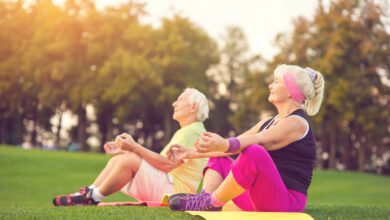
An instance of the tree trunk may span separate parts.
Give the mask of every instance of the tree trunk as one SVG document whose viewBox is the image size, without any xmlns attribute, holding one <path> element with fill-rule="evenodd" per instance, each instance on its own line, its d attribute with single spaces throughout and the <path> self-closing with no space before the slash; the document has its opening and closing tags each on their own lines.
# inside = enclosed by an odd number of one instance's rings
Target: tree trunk
<svg viewBox="0 0 390 220">
<path fill-rule="evenodd" d="M 172 134 L 172 113 L 168 110 L 170 109 L 166 109 L 164 113 L 164 140 L 165 144 L 166 142 L 167 144 L 170 139 Z"/>
<path fill-rule="evenodd" d="M 2 117 L 0 117 L 0 144 L 5 144 L 6 142 L 5 143 L 6 127 L 6 119 Z"/>
<path fill-rule="evenodd" d="M 319 134 L 322 134 L 320 138 L 318 145 L 317 143 L 316 156 L 316 168 L 319 169 L 323 169 L 324 167 L 322 156 L 322 152 L 324 152 L 325 148 L 325 141 L 326 139 L 324 134 L 325 134 L 324 130 L 325 126 L 325 123 L 323 123 L 322 126 L 321 126 L 318 128 Z"/>
<path fill-rule="evenodd" d="M 360 146 L 357 153 L 358 153 L 358 171 L 362 172 L 363 170 L 364 172 L 365 156 L 365 149 L 363 145 L 360 145 Z"/>
<path fill-rule="evenodd" d="M 366 144 L 366 142 L 363 135 L 360 135 L 363 132 L 359 132 L 359 138 L 359 140 L 358 138 L 360 144 L 358 150 L 357 148 L 358 166 L 358 171 L 360 172 L 364 171 L 365 160 L 366 158 L 365 156 L 367 147 Z"/>
<path fill-rule="evenodd" d="M 346 169 L 349 169 L 351 167 L 350 162 L 351 152 L 350 148 L 351 149 L 353 145 L 353 142 L 351 138 L 351 134 L 350 133 L 346 134 L 348 135 L 348 142 L 346 146 L 344 146 L 343 153 L 341 158 L 342 162 L 345 166 Z"/>
<path fill-rule="evenodd" d="M 99 129 L 101 136 L 101 143 L 99 149 L 100 152 L 104 153 L 104 144 L 107 142 L 112 140 L 112 114 L 113 114 L 109 106 L 108 108 L 103 106 L 98 110 L 97 119 L 97 121 Z"/>
<path fill-rule="evenodd" d="M 99 152 L 103 153 L 105 152 L 104 148 L 105 142 L 106 144 L 108 139 L 107 136 L 107 129 L 100 129 L 101 131 L 101 143 L 99 147 Z"/>
<path fill-rule="evenodd" d="M 334 121 L 332 124 L 332 126 L 329 132 L 330 133 L 329 150 L 329 167 L 330 169 L 334 169 L 336 164 L 336 159 L 337 135 L 337 125 Z"/>
<path fill-rule="evenodd" d="M 100 129 L 102 137 L 101 140 L 101 145 L 99 149 L 99 151 L 103 153 L 105 152 L 104 148 L 104 144 L 112 140 L 112 127 L 111 116 L 104 115 L 102 119 L 102 124 Z"/>
<path fill-rule="evenodd" d="M 1 119 L 1 137 L 2 135 L 0 144 L 1 143 L 4 144 L 16 144 L 13 142 L 15 142 L 13 138 L 13 133 L 15 128 L 14 123 L 14 119 L 12 114 L 11 116 Z"/>
<path fill-rule="evenodd" d="M 322 124 L 322 129 L 323 133 L 321 134 L 323 134 L 321 138 L 321 144 L 322 146 L 320 158 L 321 162 L 323 168 L 327 169 L 331 168 L 329 166 L 329 157 L 327 158 L 323 158 L 323 154 L 326 153 L 328 153 L 329 156 L 330 145 L 329 142 L 329 135 L 330 135 L 328 131 L 330 126 L 329 124 L 325 123 Z"/>
<path fill-rule="evenodd" d="M 57 129 L 56 136 L 55 146 L 58 147 L 60 146 L 60 134 L 62 127 L 62 117 L 63 113 L 60 109 L 59 114 L 59 116 Z"/>
<path fill-rule="evenodd" d="M 23 139 L 23 133 L 24 127 L 23 122 L 23 118 L 21 114 L 15 114 L 13 118 L 14 119 L 12 123 L 13 123 L 13 128 L 14 128 L 12 132 L 12 140 L 11 144 L 16 145 L 20 145 L 22 144 L 24 140 Z"/>
<path fill-rule="evenodd" d="M 351 133 L 354 134 L 354 138 L 352 140 L 352 145 L 350 146 L 349 155 L 350 153 L 349 168 L 351 170 L 358 170 L 359 168 L 359 154 L 360 149 L 364 146 L 361 146 L 361 138 L 358 126 L 356 123 L 357 122 L 352 122 L 350 127 L 351 129 Z"/>
<path fill-rule="evenodd" d="M 77 136 L 78 142 L 80 146 L 82 151 L 88 151 L 89 149 L 86 143 L 87 133 L 86 135 L 87 120 L 86 115 L 86 111 L 85 106 L 80 105 L 78 108 L 77 112 L 78 118 L 78 129 Z"/>
<path fill-rule="evenodd" d="M 1 119 L 1 143 L 4 144 L 12 144 L 12 136 L 11 134 L 13 129 L 12 122 L 12 118 L 8 117 Z"/>
<path fill-rule="evenodd" d="M 37 147 L 37 126 L 38 120 L 37 122 L 38 118 L 38 111 L 37 107 L 34 107 L 34 111 L 32 115 L 33 115 L 32 122 L 33 120 L 33 129 L 31 135 L 31 143 L 33 147 Z"/>
</svg>

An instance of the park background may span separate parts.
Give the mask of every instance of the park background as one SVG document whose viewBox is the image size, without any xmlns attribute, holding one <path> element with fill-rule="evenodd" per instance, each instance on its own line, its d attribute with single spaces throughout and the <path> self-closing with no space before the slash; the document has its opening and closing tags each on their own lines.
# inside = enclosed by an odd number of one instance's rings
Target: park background
<svg viewBox="0 0 390 220">
<path fill-rule="evenodd" d="M 0 195 L 10 198 L 18 191 L 6 190 L 17 183 L 26 161 L 32 160 L 36 157 L 49 161 L 62 155 L 66 158 L 93 158 L 102 163 L 99 167 L 92 166 L 90 170 L 97 174 L 104 164 L 105 156 L 48 152 L 42 150 L 103 152 L 102 145 L 122 132 L 130 133 L 140 144 L 159 153 L 179 125 L 172 120 L 172 103 L 186 87 L 194 87 L 205 93 L 211 104 L 210 118 L 206 122 L 206 128 L 227 137 L 241 133 L 255 124 L 260 119 L 276 113 L 268 101 L 268 84 L 277 65 L 284 63 L 311 67 L 321 72 L 326 79 L 325 96 L 321 110 L 312 120 L 318 142 L 316 171 L 320 177 L 340 174 L 330 186 L 350 187 L 336 181 L 343 176 L 354 175 L 349 181 L 374 178 L 362 187 L 377 186 L 379 196 L 384 196 L 383 200 L 368 199 L 367 204 L 386 204 L 380 213 L 389 213 L 390 137 L 390 34 L 389 1 L 353 0 L 317 1 L 310 16 L 303 14 L 292 19 L 289 30 L 276 34 L 271 43 L 275 52 L 272 56 L 253 51 L 242 28 L 238 25 L 226 26 L 219 40 L 212 36 L 201 26 L 179 11 L 172 10 L 171 16 L 162 18 L 159 26 L 145 22 L 149 15 L 145 4 L 135 1 L 124 1 L 119 4 L 97 8 L 95 2 L 68 0 L 60 4 L 42 1 L 0 1 L 0 143 L 9 147 L 2 147 L 0 154 L 4 169 L 0 184 L 3 188 Z M 69 161 L 63 161 L 62 172 L 74 172 L 73 167 Z M 373 176 L 360 173 L 324 171 L 329 170 L 369 172 L 386 176 Z M 46 169 L 56 167 L 48 162 L 36 169 Z M 18 146 L 32 150 L 26 155 Z M 333 197 L 323 202 L 327 203 L 338 199 Z M 367 198 L 377 194 L 367 191 Z M 257 19 L 268 20 L 259 14 Z M 22 200 L 11 200 L 10 205 Z M 74 179 L 80 179 L 76 172 Z M 17 213 L 17 207 L 10 211 Z M 17 160 L 22 165 L 14 165 Z M 81 161 L 77 166 L 83 166 Z"/>
</svg>

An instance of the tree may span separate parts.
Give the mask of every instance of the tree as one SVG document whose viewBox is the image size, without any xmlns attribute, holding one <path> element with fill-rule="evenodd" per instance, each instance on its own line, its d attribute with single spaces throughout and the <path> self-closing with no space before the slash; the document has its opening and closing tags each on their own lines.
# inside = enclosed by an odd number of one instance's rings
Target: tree
<svg viewBox="0 0 390 220">
<path fill-rule="evenodd" d="M 25 57 L 25 50 L 28 46 L 33 32 L 31 15 L 24 10 L 22 2 L 16 2 L 12 3 L 4 2 L 0 2 L 0 38 L 1 42 L 0 49 L 0 99 L 2 100 L 0 105 L 1 117 L 1 133 L 0 137 L 2 143 L 19 144 L 23 141 L 24 125 L 24 119 L 33 120 L 33 126 L 32 141 L 35 143 L 37 114 L 37 95 L 38 89 L 35 85 L 33 76 L 25 67 L 23 57 Z"/>
<path fill-rule="evenodd" d="M 189 87 L 194 87 L 207 94 L 208 88 L 212 83 L 211 79 L 206 75 L 206 71 L 214 64 L 218 61 L 217 46 L 215 42 L 200 28 L 186 18 L 177 15 L 170 19 L 163 19 L 162 26 L 158 31 L 156 35 L 155 55 L 152 61 L 160 70 L 162 85 L 159 89 L 159 94 L 155 105 L 163 114 L 163 128 L 165 142 L 170 138 L 173 130 L 172 126 L 172 109 L 171 105 L 184 88 Z"/>
<path fill-rule="evenodd" d="M 301 17 L 295 20 L 293 34 L 289 35 L 279 35 L 279 42 L 280 52 L 271 63 L 271 67 L 278 63 L 292 63 L 304 66 L 310 66 L 322 72 L 326 81 L 326 90 L 324 102 L 319 115 L 314 118 L 315 125 L 320 128 L 317 133 L 320 143 L 321 151 L 330 156 L 325 161 L 324 167 L 335 168 L 337 164 L 349 169 L 363 170 L 370 158 L 366 156 L 372 154 L 375 148 L 387 147 L 388 143 L 382 142 L 388 126 L 389 111 L 383 111 L 389 100 L 389 86 L 382 84 L 379 73 L 383 70 L 388 78 L 389 70 L 389 64 L 388 60 L 390 48 L 390 37 L 381 18 L 387 10 L 372 1 L 352 1 L 340 0 L 331 3 L 329 8 L 325 8 L 320 2 L 313 20 L 311 21 Z"/>
<path fill-rule="evenodd" d="M 220 56 L 220 63 L 213 68 L 210 72 L 210 74 L 214 79 L 219 89 L 213 99 L 216 113 L 212 113 L 211 121 L 214 129 L 218 130 L 221 134 L 226 136 L 230 131 L 240 132 L 252 125 L 255 117 L 257 121 L 256 113 L 247 107 L 248 104 L 247 95 L 253 91 L 246 86 L 251 82 L 245 81 L 253 76 L 258 69 L 252 67 L 262 61 L 261 56 L 249 56 L 249 47 L 244 33 L 239 27 L 231 26 L 226 29 L 226 31 L 224 38 L 224 44 Z"/>
</svg>

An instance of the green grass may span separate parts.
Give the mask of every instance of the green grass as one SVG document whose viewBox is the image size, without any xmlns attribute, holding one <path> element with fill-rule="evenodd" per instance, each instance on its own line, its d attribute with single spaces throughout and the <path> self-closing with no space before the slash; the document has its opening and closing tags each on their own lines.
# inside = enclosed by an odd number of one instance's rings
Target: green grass
<svg viewBox="0 0 390 220">
<path fill-rule="evenodd" d="M 321 204 L 344 205 L 346 204 L 351 205 L 366 205 L 370 204 L 381 205 L 390 205 L 390 178 L 388 177 L 364 173 L 348 172 L 326 171 L 316 171 L 314 175 L 312 184 L 309 191 L 309 204 Z"/>
<path fill-rule="evenodd" d="M 197 217 L 181 212 L 173 212 L 166 208 L 124 207 L 81 207 L 57 208 L 52 206 L 51 199 L 56 194 L 73 192 L 82 186 L 90 184 L 99 172 L 103 168 L 109 157 L 104 155 L 79 153 L 55 152 L 36 150 L 24 150 L 19 148 L 2 146 L 0 150 L 0 219 L 193 219 Z M 316 219 L 390 219 L 390 178 L 376 175 L 349 172 L 315 171 L 313 182 L 309 192 L 309 198 L 306 212 Z M 120 192 L 107 198 L 107 201 L 123 201 L 131 199 Z"/>
</svg>

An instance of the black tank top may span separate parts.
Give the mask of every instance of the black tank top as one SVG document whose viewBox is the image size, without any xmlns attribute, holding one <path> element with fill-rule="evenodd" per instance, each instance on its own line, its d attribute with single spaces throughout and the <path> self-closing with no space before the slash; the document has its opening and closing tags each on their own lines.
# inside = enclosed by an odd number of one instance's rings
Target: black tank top
<svg viewBox="0 0 390 220">
<path fill-rule="evenodd" d="M 296 115 L 301 117 L 305 119 L 308 123 L 309 128 L 307 134 L 303 138 L 284 147 L 280 149 L 272 151 L 268 151 L 274 162 L 278 170 L 281 177 L 287 188 L 301 192 L 307 195 L 307 191 L 309 186 L 311 182 L 313 171 L 315 164 L 316 154 L 315 137 L 311 126 L 305 113 L 302 109 L 298 109 L 289 115 Z M 261 131 L 268 127 L 273 120 L 274 119 L 270 119 L 261 126 L 260 131 Z"/>
</svg>

